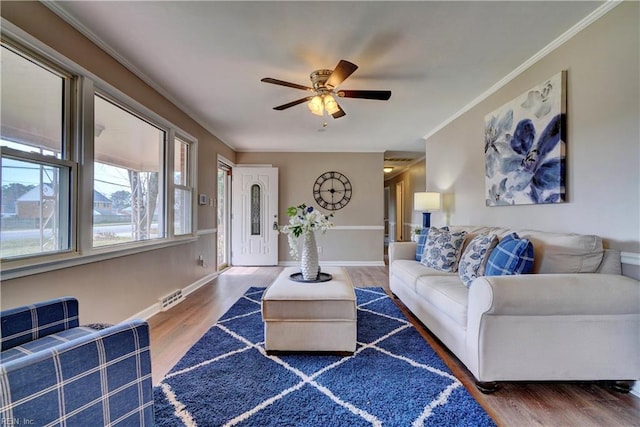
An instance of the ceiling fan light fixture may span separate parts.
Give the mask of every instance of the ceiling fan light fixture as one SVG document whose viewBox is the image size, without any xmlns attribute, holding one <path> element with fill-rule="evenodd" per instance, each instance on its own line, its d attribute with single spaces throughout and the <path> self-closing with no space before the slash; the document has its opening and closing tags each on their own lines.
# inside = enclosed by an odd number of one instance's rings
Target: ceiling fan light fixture
<svg viewBox="0 0 640 427">
<path fill-rule="evenodd" d="M 328 94 L 324 96 L 324 107 L 328 114 L 332 115 L 339 111 L 340 109 L 337 103 L 333 97 L 334 96 L 332 96 Z"/>
<path fill-rule="evenodd" d="M 314 96 L 310 101 L 308 104 L 308 107 L 311 112 L 316 115 L 322 116 L 324 115 L 324 111 L 322 99 L 320 96 Z"/>
<path fill-rule="evenodd" d="M 280 111 L 302 104 L 306 102 L 309 109 L 314 115 L 325 116 L 325 112 L 329 115 L 336 119 L 346 116 L 346 114 L 337 102 L 335 97 L 368 99 L 377 100 L 388 100 L 391 95 L 391 91 L 372 90 L 336 90 L 359 66 L 345 60 L 340 60 L 333 70 L 327 69 L 321 69 L 313 71 L 310 75 L 312 87 L 302 85 L 268 77 L 261 79 L 262 82 L 298 89 L 313 93 L 312 95 L 309 94 L 305 97 L 272 108 L 275 110 Z"/>
</svg>

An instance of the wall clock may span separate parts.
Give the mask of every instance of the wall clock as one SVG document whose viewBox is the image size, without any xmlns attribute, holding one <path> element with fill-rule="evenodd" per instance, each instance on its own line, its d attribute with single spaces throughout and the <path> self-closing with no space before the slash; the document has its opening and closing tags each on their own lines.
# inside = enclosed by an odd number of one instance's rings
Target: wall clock
<svg viewBox="0 0 640 427">
<path fill-rule="evenodd" d="M 339 210 L 348 204 L 352 196 L 352 186 L 348 178 L 340 172 L 332 171 L 324 173 L 318 177 L 313 186 L 313 197 L 320 207 L 330 210 Z"/>
</svg>

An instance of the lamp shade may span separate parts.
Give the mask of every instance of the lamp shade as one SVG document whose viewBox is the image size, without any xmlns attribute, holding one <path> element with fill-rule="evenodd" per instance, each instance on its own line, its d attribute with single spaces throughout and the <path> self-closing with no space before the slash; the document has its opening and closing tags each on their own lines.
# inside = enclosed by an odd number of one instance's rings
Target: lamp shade
<svg viewBox="0 0 640 427">
<path fill-rule="evenodd" d="M 415 192 L 414 195 L 414 210 L 421 211 L 436 211 L 441 209 L 441 194 L 437 192 Z"/>
</svg>

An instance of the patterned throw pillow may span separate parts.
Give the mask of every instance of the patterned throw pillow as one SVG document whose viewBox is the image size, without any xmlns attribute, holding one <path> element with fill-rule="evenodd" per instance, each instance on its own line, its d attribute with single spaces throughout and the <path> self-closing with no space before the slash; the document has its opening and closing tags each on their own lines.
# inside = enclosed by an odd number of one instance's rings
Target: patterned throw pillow
<svg viewBox="0 0 640 427">
<path fill-rule="evenodd" d="M 439 229 L 431 227 L 429 230 L 425 245 L 425 249 L 422 258 L 420 262 L 428 267 L 447 272 L 454 272 L 456 271 L 461 249 L 466 236 L 466 231 L 451 232 L 447 229 Z"/>
<path fill-rule="evenodd" d="M 421 261 L 424 251 L 425 245 L 429 230 L 432 228 L 423 228 L 419 237 L 416 248 L 415 261 Z M 444 226 L 439 230 L 449 230 L 448 226 Z M 437 230 L 437 228 L 433 228 L 433 229 Z"/>
<path fill-rule="evenodd" d="M 533 270 L 534 256 L 533 244 L 527 239 L 520 239 L 516 233 L 512 233 L 504 237 L 490 254 L 485 271 L 485 276 L 515 275 L 520 274 L 528 274 Z"/>
<path fill-rule="evenodd" d="M 472 239 L 464 251 L 460 259 L 458 269 L 460 278 L 468 288 L 475 278 L 484 274 L 485 267 L 490 254 L 497 244 L 499 240 L 495 234 L 480 234 Z"/>
</svg>

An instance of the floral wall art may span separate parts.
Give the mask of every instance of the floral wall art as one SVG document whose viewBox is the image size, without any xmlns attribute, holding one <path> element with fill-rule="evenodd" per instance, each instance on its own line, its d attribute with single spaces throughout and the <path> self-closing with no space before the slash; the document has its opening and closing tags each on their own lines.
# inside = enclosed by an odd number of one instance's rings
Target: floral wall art
<svg viewBox="0 0 640 427">
<path fill-rule="evenodd" d="M 565 202 L 566 101 L 565 90 L 566 71 L 562 71 L 554 76 L 491 113 L 485 116 L 485 162 L 486 206 L 555 203 Z"/>
</svg>

